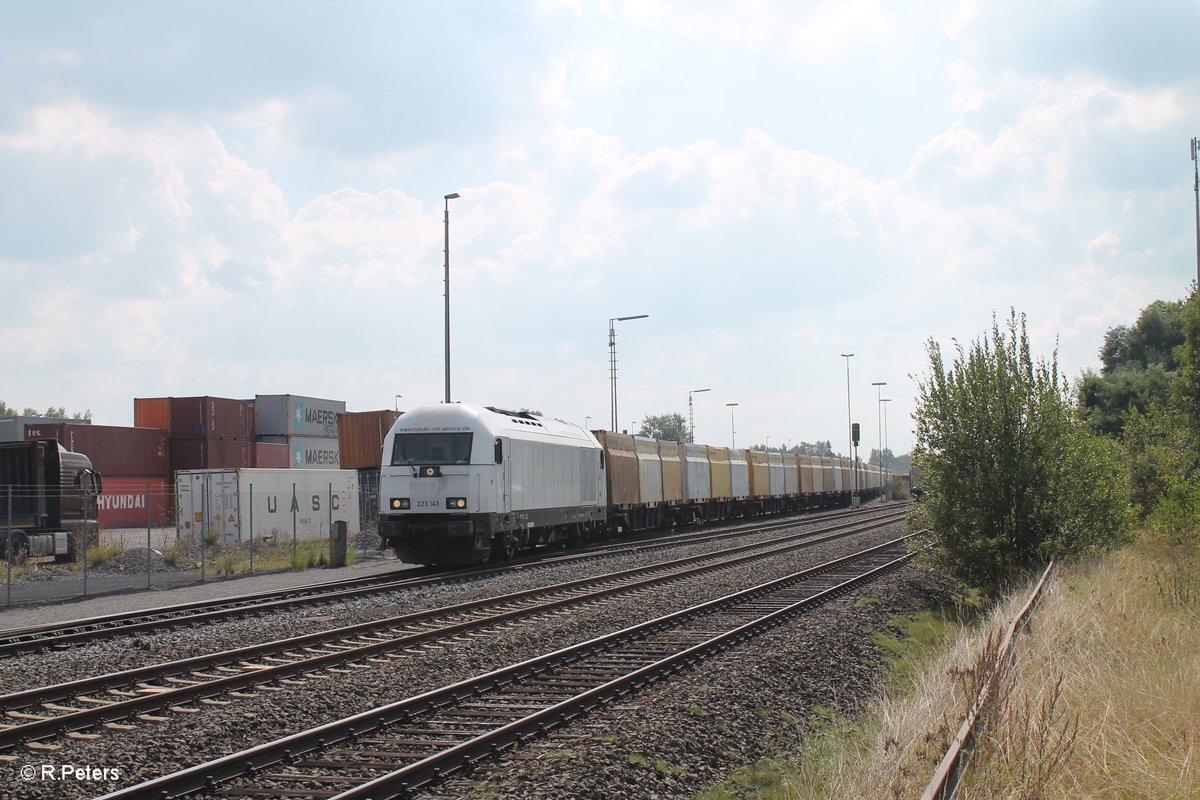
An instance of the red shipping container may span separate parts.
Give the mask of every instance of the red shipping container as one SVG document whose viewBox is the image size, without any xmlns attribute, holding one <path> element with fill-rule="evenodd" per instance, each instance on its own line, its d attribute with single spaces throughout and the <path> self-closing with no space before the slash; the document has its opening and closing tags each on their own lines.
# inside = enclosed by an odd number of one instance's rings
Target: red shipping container
<svg viewBox="0 0 1200 800">
<path fill-rule="evenodd" d="M 263 442 L 257 442 L 254 446 L 254 467 L 259 468 L 290 468 L 290 451 L 288 445 Z"/>
<path fill-rule="evenodd" d="M 66 422 L 58 424 L 26 426 L 26 440 L 55 438 L 69 451 L 87 455 L 96 469 L 104 475 L 168 477 L 170 469 L 169 441 L 165 430 L 154 428 L 134 428 L 118 426 L 84 425 Z"/>
<path fill-rule="evenodd" d="M 172 439 L 237 439 L 251 442 L 254 433 L 253 414 L 246 400 L 202 396 L 182 398 L 135 398 L 135 425 L 141 427 L 160 427 L 168 430 Z"/>
<path fill-rule="evenodd" d="M 340 465 L 342 469 L 378 469 L 380 465 L 384 438 L 397 418 L 403 413 L 391 410 L 363 412 L 344 412 L 338 414 L 338 430 Z"/>
<path fill-rule="evenodd" d="M 254 443 L 231 439 L 171 439 L 171 454 L 172 470 L 219 469 L 247 468 L 252 466 L 253 451 Z"/>
<path fill-rule="evenodd" d="M 101 528 L 145 528 L 148 518 L 150 526 L 165 526 L 173 523 L 173 488 L 165 478 L 127 477 L 116 477 L 104 475 L 102 479 L 103 490 L 97 499 L 99 508 L 98 516 Z"/>
</svg>

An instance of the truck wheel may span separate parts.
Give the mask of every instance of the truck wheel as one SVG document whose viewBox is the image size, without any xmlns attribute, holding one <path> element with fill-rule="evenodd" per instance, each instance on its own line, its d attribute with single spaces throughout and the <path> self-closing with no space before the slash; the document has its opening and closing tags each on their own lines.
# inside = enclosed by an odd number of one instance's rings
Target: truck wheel
<svg viewBox="0 0 1200 800">
<path fill-rule="evenodd" d="M 14 564 L 23 563 L 29 554 L 29 544 L 26 535 L 22 532 L 13 530 L 11 536 L 12 550 L 11 559 Z M 6 548 L 9 540 L 6 534 L 2 542 Z"/>
</svg>

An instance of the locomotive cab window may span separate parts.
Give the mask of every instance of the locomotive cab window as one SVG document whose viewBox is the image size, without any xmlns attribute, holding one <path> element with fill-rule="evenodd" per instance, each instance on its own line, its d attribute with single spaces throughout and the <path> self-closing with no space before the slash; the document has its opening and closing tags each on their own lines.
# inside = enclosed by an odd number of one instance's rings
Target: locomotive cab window
<svg viewBox="0 0 1200 800">
<path fill-rule="evenodd" d="M 469 464 L 472 444 L 472 433 L 398 433 L 395 437 L 391 465 L 458 465 Z"/>
</svg>

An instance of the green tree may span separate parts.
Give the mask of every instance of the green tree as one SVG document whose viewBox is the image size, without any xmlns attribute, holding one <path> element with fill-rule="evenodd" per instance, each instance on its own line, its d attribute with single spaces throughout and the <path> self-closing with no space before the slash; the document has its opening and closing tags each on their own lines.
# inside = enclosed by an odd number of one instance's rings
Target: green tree
<svg viewBox="0 0 1200 800">
<path fill-rule="evenodd" d="M 1184 335 L 1184 340 L 1176 349 L 1175 353 L 1178 370 L 1172 389 L 1172 400 L 1193 435 L 1193 449 L 1196 449 L 1195 441 L 1200 441 L 1200 292 L 1193 287 L 1193 291 L 1183 305 L 1181 316 L 1181 325 Z"/>
<path fill-rule="evenodd" d="M 661 415 L 652 415 L 644 417 L 638 435 L 659 439 L 687 443 L 692 442 L 686 418 L 681 413 L 669 413 Z"/>
<path fill-rule="evenodd" d="M 1004 331 L 993 317 L 992 331 L 975 340 L 966 351 L 959 345 L 953 363 L 947 368 L 939 344 L 929 340 L 930 376 L 918 382 L 917 435 L 913 462 L 922 475 L 928 498 L 915 513 L 917 524 L 930 530 L 935 542 L 934 557 L 964 581 L 995 594 L 1017 573 L 1052 557 L 1100 549 L 1124 540 L 1130 526 L 1130 511 L 1124 475 L 1112 445 L 1089 435 L 1071 405 L 1066 385 L 1059 377 L 1056 354 L 1048 361 L 1031 357 L 1024 316 L 1012 311 Z"/>
<path fill-rule="evenodd" d="M 1099 373 L 1088 369 L 1076 384 L 1076 401 L 1093 430 L 1111 436 L 1121 436 L 1126 412 L 1133 407 L 1143 414 L 1155 403 L 1164 404 L 1170 401 L 1172 379 L 1179 367 L 1178 352 L 1185 340 L 1183 311 L 1184 301 L 1155 301 L 1144 308 L 1133 326 L 1118 326 L 1107 331 L 1100 353 L 1102 365 Z"/>
<path fill-rule="evenodd" d="M 0 401 L 0 418 L 7 417 L 15 417 L 20 415 L 17 409 L 9 406 L 4 401 Z"/>
</svg>

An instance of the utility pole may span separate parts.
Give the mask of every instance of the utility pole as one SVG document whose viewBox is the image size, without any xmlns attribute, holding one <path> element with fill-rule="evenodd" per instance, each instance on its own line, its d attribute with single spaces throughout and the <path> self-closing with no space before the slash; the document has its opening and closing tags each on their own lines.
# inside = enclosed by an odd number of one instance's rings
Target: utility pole
<svg viewBox="0 0 1200 800">
<path fill-rule="evenodd" d="M 1197 277 L 1197 283 L 1200 287 L 1200 139 L 1194 138 L 1191 141 L 1191 155 L 1194 165 L 1194 184 L 1196 216 Z"/>
</svg>

